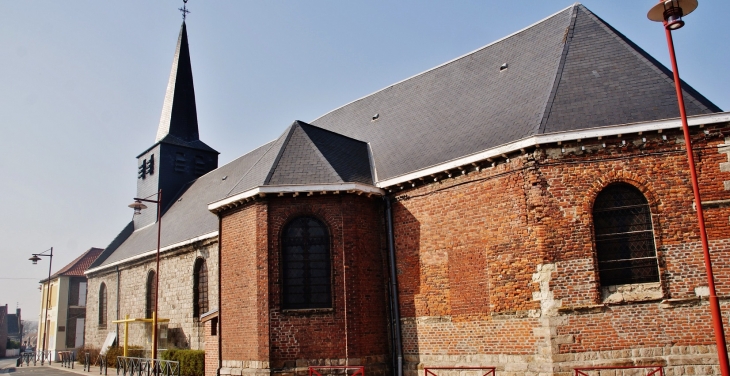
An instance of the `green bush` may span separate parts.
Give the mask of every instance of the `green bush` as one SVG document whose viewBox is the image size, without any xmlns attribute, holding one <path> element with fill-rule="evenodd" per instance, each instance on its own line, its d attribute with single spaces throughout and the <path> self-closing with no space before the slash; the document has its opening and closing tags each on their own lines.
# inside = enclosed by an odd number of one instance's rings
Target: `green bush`
<svg viewBox="0 0 730 376">
<path fill-rule="evenodd" d="M 196 350 L 170 349 L 162 352 L 160 357 L 164 360 L 178 361 L 180 364 L 180 374 L 183 376 L 203 376 L 204 374 L 205 352 L 201 350 Z"/>
<path fill-rule="evenodd" d="M 12 340 L 9 338 L 7 338 L 6 345 L 6 349 L 19 349 L 20 347 L 20 343 Z"/>
</svg>

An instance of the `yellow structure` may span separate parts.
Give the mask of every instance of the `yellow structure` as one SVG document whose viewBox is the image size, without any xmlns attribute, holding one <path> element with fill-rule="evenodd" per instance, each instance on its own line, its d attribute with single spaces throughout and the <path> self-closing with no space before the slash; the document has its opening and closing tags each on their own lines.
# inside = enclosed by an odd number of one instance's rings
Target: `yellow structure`
<svg viewBox="0 0 730 376">
<path fill-rule="evenodd" d="M 125 319 L 121 320 L 117 320 L 111 321 L 114 323 L 124 323 L 124 335 L 123 356 L 127 357 L 128 343 L 128 331 L 130 323 L 153 323 L 155 313 L 153 313 L 153 318 L 130 318 L 129 315 L 125 315 Z M 157 319 L 158 324 L 163 323 L 169 322 L 171 319 L 162 318 Z M 157 328 L 153 327 L 152 330 L 152 338 L 155 338 Z"/>
</svg>

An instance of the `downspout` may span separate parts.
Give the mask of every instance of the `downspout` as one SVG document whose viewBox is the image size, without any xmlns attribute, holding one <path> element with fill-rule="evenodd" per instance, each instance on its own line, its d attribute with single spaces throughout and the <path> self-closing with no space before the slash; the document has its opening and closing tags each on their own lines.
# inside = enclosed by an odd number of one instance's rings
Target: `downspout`
<svg viewBox="0 0 730 376">
<path fill-rule="evenodd" d="M 119 265 L 115 266 L 115 267 L 117 275 L 117 279 L 116 304 L 116 321 L 120 320 L 120 274 Z M 116 336 L 117 344 L 119 344 L 119 323 L 116 323 Z"/>
<path fill-rule="evenodd" d="M 393 333 L 395 340 L 396 376 L 403 376 L 403 360 L 399 305 L 397 282 L 397 276 L 395 260 L 395 250 L 391 202 L 389 197 L 384 196 L 385 206 L 386 212 L 385 212 L 387 231 L 387 236 L 389 256 L 390 285 L 393 309 Z"/>
<path fill-rule="evenodd" d="M 221 281 L 222 259 L 222 218 L 220 214 L 218 214 L 219 223 L 218 230 L 218 279 L 218 297 L 217 301 L 218 307 L 217 333 L 218 345 L 218 367 L 216 372 L 216 376 L 220 376 L 220 373 L 222 366 L 222 296 Z"/>
</svg>

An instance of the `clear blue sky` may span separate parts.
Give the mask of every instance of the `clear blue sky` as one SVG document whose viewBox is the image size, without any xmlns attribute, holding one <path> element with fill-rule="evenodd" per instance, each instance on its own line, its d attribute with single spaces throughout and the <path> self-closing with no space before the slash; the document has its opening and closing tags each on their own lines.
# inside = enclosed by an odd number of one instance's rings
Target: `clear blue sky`
<svg viewBox="0 0 730 376">
<path fill-rule="evenodd" d="M 20 305 L 26 319 L 37 320 L 40 296 L 37 282 L 47 274 L 47 258 L 34 267 L 27 259 L 33 253 L 55 247 L 54 272 L 90 247 L 105 247 L 132 217 L 127 206 L 136 192 L 136 155 L 153 144 L 181 20 L 178 10 L 183 1 L 0 1 L 0 144 L 4 153 L 0 160 L 0 255 L 0 304 Z M 536 22 L 572 4 L 570 0 L 500 1 L 369 0 L 365 1 L 223 1 L 190 0 L 188 26 L 201 138 L 221 153 L 220 162 L 225 163 L 278 136 L 294 120 L 310 121 L 337 107 L 478 48 Z M 682 78 L 724 110 L 729 110 L 730 62 L 730 29 L 726 25 L 730 1 L 701 0 L 698 10 L 686 17 L 687 26 L 674 34 Z M 662 26 L 645 19 L 653 0 L 627 1 L 588 0 L 582 3 L 667 66 L 668 56 Z"/>
</svg>

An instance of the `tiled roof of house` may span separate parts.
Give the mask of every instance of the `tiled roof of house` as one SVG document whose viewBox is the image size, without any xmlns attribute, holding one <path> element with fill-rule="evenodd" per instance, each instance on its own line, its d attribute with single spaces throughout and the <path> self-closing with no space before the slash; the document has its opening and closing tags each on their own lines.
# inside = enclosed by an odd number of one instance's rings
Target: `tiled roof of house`
<svg viewBox="0 0 730 376">
<path fill-rule="evenodd" d="M 264 185 L 306 185 L 348 182 L 372 184 L 451 161 L 534 135 L 678 117 L 673 81 L 670 71 L 583 6 L 575 4 L 529 27 L 475 51 L 338 108 L 307 124 L 297 120 L 278 138 L 193 181 L 165 213 L 162 220 L 162 247 L 176 244 L 218 231 L 218 218 L 207 209 L 208 204 Z M 128 225 L 93 266 L 108 265 L 156 249 L 156 225 L 134 230 Z M 684 83 L 684 91 L 688 115 L 708 114 L 722 110 Z"/>
<path fill-rule="evenodd" d="M 91 265 L 103 251 L 103 249 L 97 248 L 90 248 L 74 260 L 59 270 L 55 273 L 51 275 L 51 279 L 54 279 L 60 276 L 85 276 L 84 272 L 88 269 Z M 45 279 L 39 282 L 43 283 L 49 279 Z"/>
</svg>

